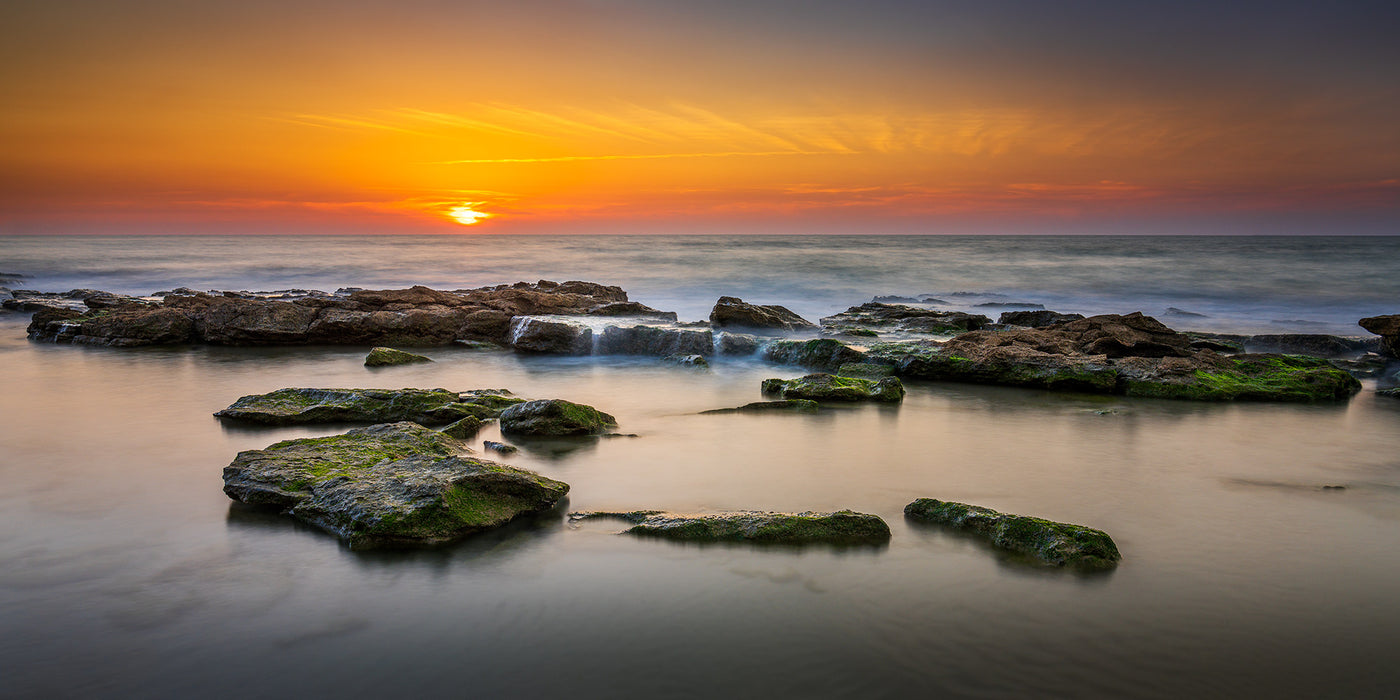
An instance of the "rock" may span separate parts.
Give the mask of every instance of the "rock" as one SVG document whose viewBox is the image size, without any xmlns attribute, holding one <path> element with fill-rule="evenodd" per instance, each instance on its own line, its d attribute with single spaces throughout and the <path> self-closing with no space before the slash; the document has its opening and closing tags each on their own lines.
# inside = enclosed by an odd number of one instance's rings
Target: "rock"
<svg viewBox="0 0 1400 700">
<path fill-rule="evenodd" d="M 809 413 L 819 412 L 819 405 L 816 401 L 803 399 L 786 399 L 782 400 L 754 402 L 734 408 L 716 409 L 701 411 L 702 415 L 744 412 L 761 412 L 765 413 L 774 412 Z"/>
<path fill-rule="evenodd" d="M 869 353 L 870 361 L 892 365 L 897 376 L 1148 397 L 1205 400 L 1327 401 L 1345 399 L 1359 390 L 1359 384 L 1350 375 L 1320 359 L 1277 355 L 1246 355 L 1223 357 L 1210 350 L 1192 349 L 1190 337 L 1171 331 L 1148 317 L 1136 315 L 1092 317 L 1039 329 L 969 332 L 939 345 L 915 344 L 882 344 Z"/>
<path fill-rule="evenodd" d="M 463 440 L 469 439 L 476 435 L 484 424 L 484 422 L 481 418 L 474 416 L 466 416 L 442 428 L 441 432 L 458 439 Z"/>
<path fill-rule="evenodd" d="M 891 304 L 904 304 L 927 303 L 918 298 L 896 295 L 878 295 L 872 298 L 872 303 Z"/>
<path fill-rule="evenodd" d="M 704 356 L 697 354 L 686 355 L 674 354 L 661 358 L 664 363 L 672 364 L 684 367 L 709 370 L 710 366 Z"/>
<path fill-rule="evenodd" d="M 824 338 L 804 341 L 784 340 L 776 340 L 764 347 L 762 354 L 763 359 L 773 362 L 821 370 L 832 371 L 847 363 L 860 363 L 866 360 L 866 354 L 833 339 Z"/>
<path fill-rule="evenodd" d="M 664 312 L 637 302 L 624 301 L 622 302 L 611 302 L 590 308 L 585 313 L 592 316 L 630 316 L 652 318 L 664 321 L 675 322 L 679 320 L 676 312 Z"/>
<path fill-rule="evenodd" d="M 538 436 L 569 436 L 592 435 L 606 432 L 608 428 L 616 427 L 616 418 L 589 406 L 558 399 L 546 399 L 526 402 L 514 405 L 500 412 L 500 424 L 502 433 Z"/>
<path fill-rule="evenodd" d="M 659 511 L 610 512 L 584 512 L 570 514 L 570 521 L 597 518 L 614 518 L 634 523 L 625 533 L 691 542 L 747 542 L 781 544 L 883 544 L 891 538 L 888 525 L 878 516 L 843 510 L 829 513 L 806 512 L 800 513 L 783 513 L 752 511 L 740 511 L 698 515 L 684 515 Z"/>
<path fill-rule="evenodd" d="M 1011 308 L 1035 310 L 1044 310 L 1043 304 L 1024 302 L 985 302 L 976 304 L 973 306 L 983 308 Z"/>
<path fill-rule="evenodd" d="M 888 365 L 868 363 L 847 363 L 841 365 L 835 373 L 840 376 L 847 377 L 858 377 L 870 379 L 878 379 L 894 375 L 894 368 Z"/>
<path fill-rule="evenodd" d="M 782 306 L 748 304 L 737 297 L 719 297 L 709 316 L 712 327 L 716 328 L 739 327 L 758 329 L 796 330 L 815 329 L 817 326 Z"/>
<path fill-rule="evenodd" d="M 380 423 L 406 421 L 430 425 L 452 423 L 468 416 L 484 419 L 498 416 L 505 406 L 522 402 L 520 398 L 502 395 L 493 391 L 460 393 L 441 389 L 426 390 L 409 388 L 396 390 L 362 389 L 284 388 L 265 394 L 245 396 L 214 415 L 225 419 L 267 425 L 283 425 L 346 422 Z"/>
<path fill-rule="evenodd" d="M 518 452 L 518 448 L 512 445 L 494 441 L 484 441 L 483 445 L 485 449 L 497 452 L 503 454 L 509 454 Z"/>
<path fill-rule="evenodd" d="M 980 329 L 991 322 L 986 316 L 950 311 L 939 311 L 902 305 L 872 302 L 852 307 L 841 313 L 820 319 L 823 330 L 834 333 L 848 333 L 861 330 L 872 331 L 877 328 L 882 331 L 939 334 L 957 333 Z"/>
<path fill-rule="evenodd" d="M 1251 336 L 1187 331 L 1183 333 L 1192 341 L 1190 347 L 1194 350 L 1208 349 L 1219 353 L 1232 354 L 1245 352 L 1245 344 Z"/>
<path fill-rule="evenodd" d="M 262 450 L 242 451 L 224 471 L 224 492 L 232 499 L 249 504 L 273 506 L 298 519 L 328 531 L 348 542 L 352 547 L 440 543 L 505 524 L 518 516 L 552 509 L 569 490 L 567 484 L 512 467 L 460 455 L 468 449 L 455 439 L 412 423 L 402 422 L 361 427 L 337 436 L 285 440 Z"/>
<path fill-rule="evenodd" d="M 1040 328 L 1054 324 L 1083 319 L 1083 314 L 1065 314 L 1043 309 L 1032 311 L 1010 311 L 1001 313 L 998 322 L 1004 324 L 1036 328 Z"/>
<path fill-rule="evenodd" d="M 433 362 L 432 358 L 387 347 L 375 347 L 369 352 L 363 364 L 368 367 L 374 367 L 429 362 Z"/>
<path fill-rule="evenodd" d="M 758 351 L 761 344 L 758 338 L 754 335 L 729 332 L 721 332 L 716 335 L 718 354 L 732 356 L 738 355 L 745 356 L 753 355 Z"/>
<path fill-rule="evenodd" d="M 1102 531 L 1082 526 L 1017 515 L 1006 514 L 987 508 L 955 502 L 944 502 L 929 498 L 920 498 L 906 506 L 905 513 L 908 518 L 975 533 L 986 538 L 995 546 L 1028 555 L 1046 564 L 1093 570 L 1114 568 L 1122 557 L 1111 537 Z"/>
<path fill-rule="evenodd" d="M 1267 334 L 1249 336 L 1243 344 L 1247 352 L 1260 353 L 1280 353 L 1332 358 L 1357 355 L 1369 349 L 1366 340 L 1319 334 Z"/>
<path fill-rule="evenodd" d="M 766 394 L 777 394 L 787 399 L 803 399 L 821 401 L 858 401 L 901 402 L 905 393 L 902 382 L 896 377 L 886 377 L 877 381 L 859 378 L 835 376 L 830 374 L 816 373 L 792 380 L 764 379 L 761 389 Z"/>
<path fill-rule="evenodd" d="M 1357 323 L 1364 329 L 1374 334 L 1382 336 L 1381 347 L 1381 352 L 1392 357 L 1400 357 L 1400 314 L 1394 314 L 1363 318 Z"/>
<path fill-rule="evenodd" d="M 1400 398 L 1400 387 L 1395 387 L 1397 388 L 1380 389 L 1375 392 L 1379 396 L 1391 398 Z"/>
<path fill-rule="evenodd" d="M 1167 307 L 1165 311 L 1165 315 L 1183 318 L 1209 318 L 1207 315 L 1188 311 L 1173 307 Z"/>
<path fill-rule="evenodd" d="M 695 355 L 708 356 L 714 352 L 714 342 L 712 332 L 708 329 L 690 329 L 640 325 L 625 327 L 611 326 L 604 328 L 598 340 L 596 350 L 597 354 L 663 356 L 674 355 Z"/>
<path fill-rule="evenodd" d="M 1331 364 L 1346 371 L 1358 379 L 1380 377 L 1395 360 L 1376 353 L 1368 353 L 1359 357 L 1351 359 L 1334 358 L 1330 359 Z"/>
<path fill-rule="evenodd" d="M 517 350 L 536 353 L 571 355 L 590 355 L 593 351 L 593 334 L 590 328 L 565 321 L 551 320 L 526 316 L 513 318 L 510 327 L 509 344 Z"/>
</svg>

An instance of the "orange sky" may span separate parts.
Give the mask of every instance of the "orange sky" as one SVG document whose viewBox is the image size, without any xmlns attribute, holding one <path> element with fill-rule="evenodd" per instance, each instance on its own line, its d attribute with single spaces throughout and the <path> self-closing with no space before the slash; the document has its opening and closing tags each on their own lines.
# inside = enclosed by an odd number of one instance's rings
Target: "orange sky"
<svg viewBox="0 0 1400 700">
<path fill-rule="evenodd" d="M 0 13 L 0 144 L 0 233 L 382 232 L 387 233 L 1101 232 L 1400 233 L 1400 139 L 1396 52 L 1363 13 L 1268 4 L 1270 23 L 1244 9 L 1224 17 L 1186 3 L 1171 17 L 1105 14 L 1106 3 L 1041 18 L 1032 2 L 998 14 L 971 3 L 876 3 L 858 10 L 842 3 L 526 2 L 277 3 L 73 2 L 8 2 Z M 464 206 L 491 216 L 470 227 L 454 221 L 449 212 Z"/>
</svg>

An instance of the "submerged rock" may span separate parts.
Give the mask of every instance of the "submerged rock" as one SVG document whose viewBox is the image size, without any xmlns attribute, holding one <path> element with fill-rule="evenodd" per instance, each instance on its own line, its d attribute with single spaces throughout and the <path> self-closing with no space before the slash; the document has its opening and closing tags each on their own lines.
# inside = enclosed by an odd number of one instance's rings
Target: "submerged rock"
<svg viewBox="0 0 1400 700">
<path fill-rule="evenodd" d="M 776 305 L 759 305 L 747 303 L 738 298 L 725 296 L 718 299 L 709 316 L 713 328 L 738 327 L 758 329 L 796 330 L 813 329 L 818 327 L 785 307 Z"/>
<path fill-rule="evenodd" d="M 592 407 L 559 399 L 547 399 L 525 402 L 511 406 L 500 413 L 500 425 L 502 433 L 509 433 L 534 436 L 576 436 L 600 434 L 617 425 L 615 418 Z"/>
<path fill-rule="evenodd" d="M 905 393 L 902 382 L 896 377 L 887 377 L 877 380 L 837 376 L 821 372 L 790 380 L 774 379 L 765 379 L 762 384 L 762 392 L 770 394 L 778 394 L 787 399 L 802 399 L 820 401 L 862 401 L 901 402 Z"/>
<path fill-rule="evenodd" d="M 823 330 L 834 333 L 848 333 L 878 330 L 889 332 L 901 332 L 938 334 L 959 333 L 982 328 L 991 322 L 987 316 L 951 311 L 939 311 L 902 305 L 870 302 L 851 307 L 842 313 L 820 319 Z"/>
<path fill-rule="evenodd" d="M 375 347 L 369 353 L 364 362 L 365 366 L 370 367 L 388 366 L 428 362 L 433 362 L 432 358 L 387 347 Z"/>
<path fill-rule="evenodd" d="M 340 435 L 282 441 L 263 450 L 242 451 L 223 472 L 225 494 L 242 503 L 275 507 L 296 518 L 333 533 L 353 546 L 440 543 L 502 525 L 519 516 L 551 509 L 570 490 L 568 485 L 528 471 L 460 455 L 469 450 L 456 439 L 413 423 L 400 422 L 355 429 Z"/>
<path fill-rule="evenodd" d="M 716 409 L 702 411 L 701 414 L 721 414 L 741 412 L 775 412 L 814 413 L 819 410 L 819 405 L 815 400 L 799 399 L 787 399 L 781 400 L 754 402 L 734 408 Z"/>
<path fill-rule="evenodd" d="M 773 341 L 763 348 L 762 358 L 772 362 L 828 371 L 833 371 L 845 364 L 866 362 L 866 354 L 830 337 L 805 341 L 787 340 Z"/>
<path fill-rule="evenodd" d="M 1121 556 L 1111 537 L 1102 531 L 1082 526 L 1017 515 L 1006 514 L 990 509 L 962 503 L 941 501 L 929 498 L 919 498 L 905 507 L 905 515 L 911 519 L 943 525 L 956 529 L 969 531 L 984 536 L 995 546 L 1028 555 L 1046 564 L 1086 569 L 1106 569 L 1115 567 Z"/>
<path fill-rule="evenodd" d="M 663 362 L 679 366 L 706 370 L 710 368 L 709 362 L 702 355 L 696 354 L 685 355 L 677 354 L 673 354 L 661 358 Z"/>
<path fill-rule="evenodd" d="M 634 524 L 625 533 L 692 542 L 748 542 L 782 544 L 881 544 L 890 540 L 889 526 L 877 516 L 844 510 L 829 513 L 808 512 L 788 513 L 741 511 L 695 515 L 684 515 L 659 511 L 610 512 L 585 512 L 570 514 L 570 520 L 614 517 Z"/>
<path fill-rule="evenodd" d="M 502 390 L 479 390 L 461 393 L 440 389 L 352 389 L 284 388 L 265 394 L 244 396 L 228 407 L 215 413 L 219 418 L 268 425 L 286 425 L 316 423 L 355 422 L 378 423 L 408 421 L 428 425 L 452 423 L 468 416 L 483 419 L 497 417 L 504 407 L 524 401 Z"/>
</svg>

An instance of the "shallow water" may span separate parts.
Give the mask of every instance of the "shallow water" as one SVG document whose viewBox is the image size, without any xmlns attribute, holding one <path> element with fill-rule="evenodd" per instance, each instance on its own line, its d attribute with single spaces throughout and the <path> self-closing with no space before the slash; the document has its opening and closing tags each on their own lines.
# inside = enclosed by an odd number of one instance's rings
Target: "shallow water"
<svg viewBox="0 0 1400 700">
<path fill-rule="evenodd" d="M 0 316 L 0 358 L 6 370 L 0 425 L 0 696 L 210 697 L 447 694 L 480 697 L 909 696 L 1355 697 L 1388 695 L 1400 678 L 1394 650 L 1400 646 L 1400 403 L 1365 392 L 1345 405 L 1218 405 L 1073 395 L 950 384 L 911 384 L 903 405 L 836 408 L 817 415 L 697 415 L 698 411 L 756 401 L 761 378 L 802 373 L 743 360 L 717 361 L 713 373 L 696 372 L 637 358 L 545 358 L 441 348 L 425 350 L 437 363 L 370 370 L 361 365 L 365 348 L 210 348 L 121 350 L 28 343 L 23 317 Z M 230 429 L 209 415 L 240 396 L 285 386 L 508 388 L 523 396 L 581 400 L 614 414 L 632 438 L 532 444 L 502 460 L 572 484 L 568 509 L 853 509 L 882 515 L 894 531 L 888 547 L 850 549 L 683 545 L 614 535 L 621 525 L 597 520 L 572 529 L 559 511 L 445 548 L 408 552 L 350 552 L 333 538 L 273 514 L 235 508 L 221 492 L 221 470 L 238 451 L 335 428 Z M 1088 576 L 1027 566 L 971 540 L 903 520 L 902 506 L 924 495 L 1100 527 L 1113 535 L 1125 557 L 1116 572 Z M 476 441 L 500 438 L 490 427 Z"/>
<path fill-rule="evenodd" d="M 143 295 L 172 288 L 269 290 L 290 288 L 403 287 L 415 284 L 452 289 L 546 279 L 578 279 L 620 285 L 636 300 L 681 314 L 682 321 L 705 318 L 718 295 L 733 295 L 755 303 L 784 304 L 813 320 L 882 295 L 934 294 L 949 304 L 941 308 L 975 311 L 996 318 L 1003 309 L 973 306 L 980 303 L 1031 302 L 1065 313 L 1148 313 L 1179 329 L 1251 333 L 1324 333 L 1366 335 L 1354 322 L 1361 317 L 1393 312 L 1400 295 L 1400 237 L 877 236 L 215 236 L 75 237 L 0 237 L 0 272 L 26 274 L 26 287 L 56 292 L 80 287 Z M 1177 308 L 1200 316 L 1170 316 L 1166 309 Z M 954 296 L 968 291 L 990 296 Z"/>
</svg>

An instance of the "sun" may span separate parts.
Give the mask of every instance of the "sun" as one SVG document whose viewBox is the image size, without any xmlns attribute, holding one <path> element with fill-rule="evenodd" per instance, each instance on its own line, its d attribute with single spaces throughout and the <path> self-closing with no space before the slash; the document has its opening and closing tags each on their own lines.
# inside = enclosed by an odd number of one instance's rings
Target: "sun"
<svg viewBox="0 0 1400 700">
<path fill-rule="evenodd" d="M 469 226 L 474 225 L 485 219 L 493 217 L 492 214 L 486 213 L 472 208 L 481 204 L 478 202 L 465 202 L 460 205 L 450 208 L 447 213 L 452 219 L 461 224 Z"/>
</svg>

